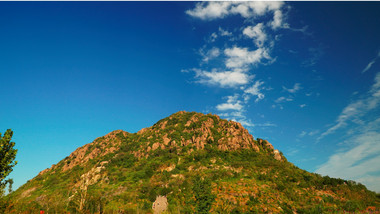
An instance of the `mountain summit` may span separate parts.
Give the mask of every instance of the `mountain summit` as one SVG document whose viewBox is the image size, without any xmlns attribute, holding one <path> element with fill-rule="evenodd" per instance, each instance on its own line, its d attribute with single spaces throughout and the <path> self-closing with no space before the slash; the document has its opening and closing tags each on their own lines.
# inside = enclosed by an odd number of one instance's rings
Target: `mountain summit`
<svg viewBox="0 0 380 214">
<path fill-rule="evenodd" d="M 299 169 L 290 162 L 266 140 L 254 138 L 240 123 L 221 119 L 216 115 L 181 111 L 159 121 L 151 127 L 143 129 L 136 133 L 130 133 L 120 130 L 114 131 L 79 148 L 51 168 L 44 170 L 17 190 L 7 196 L 10 201 L 7 212 L 33 213 L 43 210 L 49 213 L 159 213 L 165 210 L 170 213 L 282 213 L 297 213 L 372 210 L 379 211 L 379 195 L 367 190 L 365 186 L 352 181 L 325 177 Z"/>
</svg>

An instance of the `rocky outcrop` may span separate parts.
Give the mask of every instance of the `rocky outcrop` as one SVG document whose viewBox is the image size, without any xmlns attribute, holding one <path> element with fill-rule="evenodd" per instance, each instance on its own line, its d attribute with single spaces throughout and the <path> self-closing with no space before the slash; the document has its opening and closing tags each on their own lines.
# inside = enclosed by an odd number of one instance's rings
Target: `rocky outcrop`
<svg viewBox="0 0 380 214">
<path fill-rule="evenodd" d="M 111 132 L 103 137 L 98 138 L 94 140 L 94 142 L 85 145 L 79 148 L 72 153 L 71 153 L 69 157 L 65 159 L 65 163 L 63 167 L 62 166 L 62 171 L 66 171 L 72 168 L 77 165 L 81 165 L 85 163 L 89 160 L 99 156 L 103 156 L 109 153 L 116 151 L 118 147 L 121 143 L 121 139 L 116 135 L 120 134 L 125 137 L 130 133 L 120 130 L 115 131 Z"/>
<path fill-rule="evenodd" d="M 152 206 L 152 209 L 154 214 L 158 214 L 162 213 L 167 210 L 168 204 L 166 196 L 157 196 L 155 201 Z"/>
<path fill-rule="evenodd" d="M 177 147 L 184 147 L 192 144 L 195 148 L 191 148 L 187 151 L 191 153 L 194 149 L 200 150 L 205 149 L 206 143 L 214 146 L 223 151 L 235 151 L 243 149 L 251 149 L 257 152 L 261 151 L 273 154 L 274 149 L 273 145 L 266 140 L 259 139 L 255 140 L 251 134 L 240 123 L 233 121 L 229 121 L 222 119 L 217 115 L 185 112 L 186 111 L 180 111 L 158 122 L 154 125 L 152 127 L 141 129 L 137 134 L 140 138 L 147 139 L 146 145 L 141 147 L 141 151 L 132 153 L 138 158 L 149 157 L 149 153 L 158 149 L 166 149 L 175 148 L 180 150 L 182 149 Z M 178 135 L 181 135 L 181 139 L 172 139 L 171 137 L 176 131 Z M 183 133 L 192 136 L 184 138 Z"/>
<path fill-rule="evenodd" d="M 274 155 L 274 158 L 277 160 L 282 161 L 282 158 L 280 153 L 279 150 L 278 151 L 277 149 L 273 151 Z"/>
</svg>

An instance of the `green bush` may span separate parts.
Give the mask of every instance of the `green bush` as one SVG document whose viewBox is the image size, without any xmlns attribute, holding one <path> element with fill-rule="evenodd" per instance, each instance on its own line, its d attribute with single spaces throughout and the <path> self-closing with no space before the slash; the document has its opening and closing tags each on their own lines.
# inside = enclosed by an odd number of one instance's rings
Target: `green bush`
<svg viewBox="0 0 380 214">
<path fill-rule="evenodd" d="M 211 208 L 212 204 L 213 203 L 215 199 L 215 194 L 214 196 L 211 192 L 211 181 L 207 178 L 203 178 L 199 176 L 195 176 L 193 180 L 193 187 L 192 189 L 194 193 L 196 201 L 196 213 L 203 214 L 207 214 Z"/>
</svg>

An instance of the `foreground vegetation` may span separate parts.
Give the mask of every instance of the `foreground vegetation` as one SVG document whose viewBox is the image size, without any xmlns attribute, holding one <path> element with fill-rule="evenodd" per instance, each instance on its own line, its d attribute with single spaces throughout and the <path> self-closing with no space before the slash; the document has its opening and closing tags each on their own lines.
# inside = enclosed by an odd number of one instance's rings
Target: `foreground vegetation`
<svg viewBox="0 0 380 214">
<path fill-rule="evenodd" d="M 323 176 L 300 169 L 289 162 L 282 155 L 280 160 L 274 158 L 274 150 L 267 142 L 260 139 L 253 140 L 251 147 L 241 148 L 227 142 L 235 142 L 231 134 L 240 135 L 241 139 L 247 139 L 241 126 L 235 122 L 222 120 L 213 115 L 180 112 L 158 122 L 154 126 L 133 134 L 117 131 L 100 138 L 78 150 L 48 170 L 40 174 L 6 197 L 7 205 L 3 209 L 9 213 L 36 213 L 42 210 L 52 213 L 152 213 L 152 204 L 160 194 L 168 198 L 168 213 L 329 213 L 369 211 L 379 211 L 380 203 L 380 196 L 366 189 L 364 185 L 355 182 Z M 203 139 L 203 145 L 198 139 Z"/>
</svg>

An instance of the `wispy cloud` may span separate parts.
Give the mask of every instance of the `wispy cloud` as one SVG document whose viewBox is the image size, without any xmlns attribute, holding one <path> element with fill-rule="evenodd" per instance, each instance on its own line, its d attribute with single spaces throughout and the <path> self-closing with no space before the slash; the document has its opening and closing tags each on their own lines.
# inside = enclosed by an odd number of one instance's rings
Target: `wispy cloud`
<svg viewBox="0 0 380 214">
<path fill-rule="evenodd" d="M 235 121 L 240 123 L 245 127 L 254 127 L 258 125 L 254 124 L 250 119 L 247 119 L 246 115 L 245 117 L 244 111 L 242 108 L 241 110 L 228 112 L 219 114 L 220 116 L 226 118 L 224 119 Z"/>
<path fill-rule="evenodd" d="M 306 136 L 313 136 L 319 133 L 319 130 L 312 130 L 314 131 L 305 132 L 307 131 L 303 131 L 297 136 L 301 138 L 302 138 Z"/>
<path fill-rule="evenodd" d="M 286 102 L 293 101 L 293 98 L 289 97 L 285 97 L 283 96 L 278 98 L 274 101 L 277 103 Z"/>
<path fill-rule="evenodd" d="M 378 163 L 380 163 L 380 119 L 379 115 L 380 93 L 380 73 L 376 73 L 374 83 L 366 94 L 355 101 L 346 106 L 336 120 L 334 125 L 320 135 L 316 142 L 338 130 L 343 130 L 340 135 L 341 142 L 339 145 L 343 147 L 336 153 L 330 156 L 327 162 L 318 167 L 316 172 L 321 174 L 348 179 L 355 180 L 363 183 L 372 190 L 380 191 L 380 167 Z"/>
<path fill-rule="evenodd" d="M 214 47 L 212 48 L 206 52 L 202 49 L 200 51 L 201 56 L 203 57 L 202 61 L 207 63 L 209 61 L 213 59 L 214 59 L 220 55 L 220 49 L 216 47 Z"/>
<path fill-rule="evenodd" d="M 300 83 L 295 83 L 293 87 L 294 88 L 287 88 L 283 86 L 283 89 L 288 92 L 291 93 L 295 93 L 301 89 L 303 88 L 300 86 Z"/>
<path fill-rule="evenodd" d="M 365 132 L 354 138 L 347 143 L 356 145 L 344 152 L 339 152 L 331 156 L 328 161 L 319 167 L 316 172 L 324 175 L 328 175 L 334 177 L 338 177 L 347 179 L 356 180 L 364 183 L 371 189 L 376 191 L 380 191 L 380 176 L 370 175 L 373 173 L 379 173 L 380 171 L 379 162 L 380 164 L 380 133 L 377 131 Z M 380 121 L 377 121 L 376 124 L 378 127 Z"/>
<path fill-rule="evenodd" d="M 247 101 L 249 100 L 251 95 L 255 96 L 257 97 L 255 101 L 256 102 L 257 102 L 265 97 L 263 93 L 261 91 L 260 86 L 264 84 L 264 82 L 260 81 L 256 81 L 255 84 L 245 90 L 244 89 L 245 96 L 244 94 L 245 101 Z"/>
<path fill-rule="evenodd" d="M 228 31 L 223 29 L 224 28 L 219 27 L 218 32 L 219 30 L 219 35 L 224 36 L 228 36 L 229 37 L 233 35 L 232 33 Z"/>
<path fill-rule="evenodd" d="M 246 73 L 238 71 L 216 71 L 218 70 L 214 69 L 211 71 L 206 71 L 198 69 L 193 69 L 195 72 L 199 83 L 207 84 L 222 87 L 224 88 L 229 87 L 235 87 L 248 84 L 250 82 L 249 81 L 254 77 Z"/>
<path fill-rule="evenodd" d="M 361 98 L 351 103 L 344 108 L 336 120 L 334 125 L 324 132 L 318 137 L 317 142 L 318 142 L 323 138 L 341 128 L 346 126 L 350 122 L 354 123 L 361 120 L 359 118 L 366 114 L 370 111 L 374 109 L 379 106 L 380 102 L 380 73 L 377 73 L 374 80 L 374 83 L 364 97 Z"/>
<path fill-rule="evenodd" d="M 314 66 L 321 57 L 323 54 L 323 50 L 322 46 L 318 46 L 320 47 L 310 48 L 308 50 L 310 57 L 301 64 L 305 67 L 309 67 Z"/>
<path fill-rule="evenodd" d="M 377 55 L 373 60 L 369 62 L 367 66 L 362 70 L 362 73 L 364 73 L 369 70 L 376 61 L 380 56 L 380 50 Z"/>
</svg>

